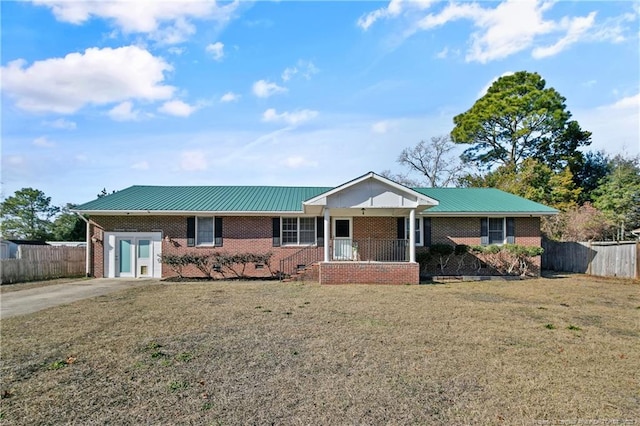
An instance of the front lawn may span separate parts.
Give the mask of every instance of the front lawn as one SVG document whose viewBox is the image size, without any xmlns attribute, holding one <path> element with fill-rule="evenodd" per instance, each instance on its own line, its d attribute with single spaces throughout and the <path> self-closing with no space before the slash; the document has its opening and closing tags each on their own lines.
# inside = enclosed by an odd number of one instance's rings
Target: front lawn
<svg viewBox="0 0 640 426">
<path fill-rule="evenodd" d="M 631 282 L 571 276 L 502 282 L 468 282 L 414 286 L 321 286 L 314 284 L 263 282 L 167 283 L 136 288 L 2 321 L 2 354 L 0 366 L 1 424 L 434 424 L 548 424 L 570 422 L 640 420 L 640 284 Z"/>
</svg>

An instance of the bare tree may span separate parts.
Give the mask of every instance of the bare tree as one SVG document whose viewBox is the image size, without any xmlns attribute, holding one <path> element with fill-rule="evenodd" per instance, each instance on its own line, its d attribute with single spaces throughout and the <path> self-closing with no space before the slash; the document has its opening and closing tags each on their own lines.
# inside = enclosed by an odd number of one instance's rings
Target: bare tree
<svg viewBox="0 0 640 426">
<path fill-rule="evenodd" d="M 397 183 L 401 184 L 410 188 L 423 186 L 423 182 L 410 178 L 407 174 L 397 173 L 393 173 L 388 169 L 381 172 L 380 175 L 393 181 Z"/>
<path fill-rule="evenodd" d="M 427 178 L 427 184 L 432 187 L 446 187 L 456 182 L 464 168 L 464 166 L 458 157 L 450 154 L 456 149 L 456 145 L 450 139 L 449 135 L 442 135 L 431 138 L 430 142 L 422 141 L 412 148 L 405 148 L 398 158 L 397 162 L 408 167 L 413 171 L 419 172 Z"/>
</svg>

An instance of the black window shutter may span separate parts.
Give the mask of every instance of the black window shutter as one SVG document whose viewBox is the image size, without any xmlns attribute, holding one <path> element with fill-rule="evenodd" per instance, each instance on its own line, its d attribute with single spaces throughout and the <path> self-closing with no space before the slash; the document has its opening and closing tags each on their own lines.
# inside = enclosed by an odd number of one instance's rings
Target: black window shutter
<svg viewBox="0 0 640 426">
<path fill-rule="evenodd" d="M 194 217 L 187 217 L 187 246 L 191 247 L 195 246 L 195 222 L 196 218 Z"/>
<path fill-rule="evenodd" d="M 280 219 L 281 218 L 277 217 L 272 219 L 272 243 L 273 247 L 278 247 L 281 245 L 280 234 Z"/>
<path fill-rule="evenodd" d="M 486 218 L 480 218 L 481 232 L 481 245 L 487 245 L 489 244 L 488 225 L 488 218 L 484 217 Z"/>
<path fill-rule="evenodd" d="M 324 244 L 324 217 L 317 217 L 316 225 L 317 245 L 319 246 Z"/>
<path fill-rule="evenodd" d="M 515 244 L 515 218 L 511 217 L 507 217 L 506 219 L 507 241 L 508 244 Z"/>
<path fill-rule="evenodd" d="M 406 218 L 402 217 L 398 217 L 397 220 L 397 238 L 398 240 L 402 240 L 406 239 L 405 224 Z"/>
<path fill-rule="evenodd" d="M 222 246 L 223 244 L 223 240 L 222 236 L 223 232 L 223 218 L 221 217 L 215 217 L 214 220 L 214 245 L 217 246 Z"/>
<path fill-rule="evenodd" d="M 431 219 L 430 217 L 426 217 L 424 218 L 423 219 L 423 225 L 424 231 L 423 229 L 424 236 L 423 234 L 424 246 L 426 247 L 430 247 L 432 243 L 431 239 L 432 229 Z"/>
</svg>

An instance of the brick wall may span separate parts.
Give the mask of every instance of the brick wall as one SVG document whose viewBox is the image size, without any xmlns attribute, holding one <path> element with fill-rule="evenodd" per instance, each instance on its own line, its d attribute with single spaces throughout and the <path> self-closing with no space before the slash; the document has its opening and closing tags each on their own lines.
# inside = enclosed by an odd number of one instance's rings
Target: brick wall
<svg viewBox="0 0 640 426">
<path fill-rule="evenodd" d="M 319 280 L 321 284 L 392 284 L 396 285 L 409 284 L 419 284 L 419 265 L 415 263 L 401 262 L 403 263 L 351 262 L 323 262 L 319 264 Z"/>
<path fill-rule="evenodd" d="M 272 217 L 223 217 L 223 245 L 219 247 L 187 247 L 187 216 L 116 216 L 104 217 L 96 216 L 92 220 L 106 232 L 120 231 L 137 232 L 152 232 L 163 231 L 162 254 L 207 253 L 254 253 L 263 254 L 269 252 L 273 253 L 270 264 L 271 271 L 275 272 L 280 268 L 280 260 L 300 251 L 302 247 L 296 246 L 272 247 Z M 102 243 L 94 244 L 94 273 L 96 277 L 104 277 Z M 248 265 L 244 273 L 249 276 L 260 277 L 270 277 L 271 273 L 268 267 L 256 270 L 253 265 Z M 190 267 L 183 270 L 184 276 L 193 277 L 202 277 L 202 273 L 194 267 Z M 162 277 L 169 277 L 177 275 L 167 265 L 162 265 Z M 322 256 L 323 247 L 317 247 L 318 256 Z M 97 229 L 93 234 L 99 234 L 101 230 Z"/>
<path fill-rule="evenodd" d="M 452 244 L 481 245 L 480 231 L 480 218 L 476 217 L 432 217 L 432 243 Z M 541 246 L 540 219 L 536 217 L 517 217 L 515 220 L 515 243 L 520 245 L 531 246 Z"/>
<path fill-rule="evenodd" d="M 353 238 L 356 240 L 369 238 L 378 239 L 397 239 L 397 217 L 379 217 L 355 216 L 353 219 Z"/>
<path fill-rule="evenodd" d="M 178 254 L 190 252 L 203 253 L 220 252 L 225 253 L 242 252 L 263 253 L 272 252 L 271 271 L 279 270 L 281 260 L 303 249 L 298 246 L 272 247 L 272 217 L 223 217 L 223 247 L 187 247 L 186 228 L 187 216 L 92 216 L 90 233 L 99 241 L 92 244 L 92 272 L 95 277 L 104 277 L 104 255 L 103 248 L 104 232 L 122 231 L 137 232 L 163 232 L 162 249 L 163 254 Z M 441 218 L 433 217 L 432 222 L 432 243 L 440 243 L 476 245 L 480 244 L 480 218 Z M 383 217 L 355 216 L 353 220 L 353 236 L 355 240 L 370 237 L 374 239 L 397 239 L 397 217 Z M 541 242 L 539 218 L 515 218 L 516 244 L 539 246 Z M 414 282 L 413 270 L 406 263 L 394 270 L 398 275 L 397 283 Z M 350 279 L 360 282 L 373 282 L 368 269 L 356 270 L 349 272 L 357 275 Z M 267 277 L 272 274 L 268 268 L 254 269 L 251 264 L 244 273 L 248 276 Z M 184 271 L 185 276 L 199 277 L 203 274 L 193 267 Z M 175 275 L 167 266 L 162 265 L 162 277 L 168 277 Z M 338 276 L 345 273 L 343 269 L 325 270 L 332 276 Z M 318 259 L 322 259 L 323 247 L 316 247 Z M 385 270 L 378 271 L 385 276 L 390 274 Z M 379 278 L 386 282 L 388 278 Z"/>
</svg>

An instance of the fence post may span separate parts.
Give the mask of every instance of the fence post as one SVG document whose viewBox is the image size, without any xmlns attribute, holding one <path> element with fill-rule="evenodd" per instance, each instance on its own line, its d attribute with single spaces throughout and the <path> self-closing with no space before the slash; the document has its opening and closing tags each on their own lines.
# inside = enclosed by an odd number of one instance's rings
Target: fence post
<svg viewBox="0 0 640 426">
<path fill-rule="evenodd" d="M 590 239 L 588 242 L 588 257 L 587 274 L 590 275 L 592 274 L 592 262 L 594 257 L 592 249 L 592 242 Z"/>
</svg>

